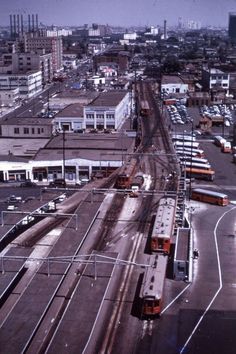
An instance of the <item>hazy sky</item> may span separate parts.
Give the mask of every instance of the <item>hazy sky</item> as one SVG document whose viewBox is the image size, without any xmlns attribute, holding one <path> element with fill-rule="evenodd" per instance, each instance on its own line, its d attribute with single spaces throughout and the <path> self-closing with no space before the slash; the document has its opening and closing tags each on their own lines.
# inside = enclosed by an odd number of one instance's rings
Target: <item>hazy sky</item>
<svg viewBox="0 0 236 354">
<path fill-rule="evenodd" d="M 199 21 L 204 25 L 228 26 L 228 13 L 232 11 L 236 11 L 236 0 L 0 0 L 0 25 L 9 25 L 9 14 L 23 14 L 26 20 L 28 14 L 39 14 L 39 22 L 49 25 L 81 25 L 94 23 L 116 25 L 162 25 L 164 20 L 167 19 L 167 25 L 174 25 L 178 23 L 178 18 L 182 17 L 183 21 L 192 20 Z"/>
</svg>

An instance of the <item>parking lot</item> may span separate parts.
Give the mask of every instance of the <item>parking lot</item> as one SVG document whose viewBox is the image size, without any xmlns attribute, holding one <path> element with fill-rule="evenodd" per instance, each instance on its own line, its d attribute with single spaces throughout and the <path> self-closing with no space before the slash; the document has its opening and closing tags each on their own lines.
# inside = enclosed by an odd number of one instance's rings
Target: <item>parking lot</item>
<svg viewBox="0 0 236 354">
<path fill-rule="evenodd" d="M 177 105 L 171 105 L 165 107 L 165 116 L 170 129 L 174 134 L 179 133 L 183 134 L 185 132 L 189 133 L 193 132 L 197 135 L 201 136 L 201 138 L 211 138 L 212 135 L 220 135 L 226 138 L 232 139 L 233 135 L 233 126 L 236 117 L 235 112 L 235 107 L 231 105 L 231 108 L 227 108 L 223 105 L 219 106 L 220 105 L 208 107 L 207 106 L 199 107 L 187 107 L 182 104 Z M 199 124 L 201 116 L 205 113 L 218 115 L 224 113 L 224 123 L 217 126 L 213 125 L 210 129 L 206 130 L 200 129 Z"/>
</svg>

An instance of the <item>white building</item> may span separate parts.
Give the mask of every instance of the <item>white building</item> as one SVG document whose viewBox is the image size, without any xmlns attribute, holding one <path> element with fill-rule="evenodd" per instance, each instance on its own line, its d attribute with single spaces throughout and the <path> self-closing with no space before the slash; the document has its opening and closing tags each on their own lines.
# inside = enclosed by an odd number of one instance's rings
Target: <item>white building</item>
<svg viewBox="0 0 236 354">
<path fill-rule="evenodd" d="M 55 28 L 51 30 L 46 30 L 46 36 L 49 37 L 66 36 L 72 35 L 72 30 L 64 29 L 59 29 Z"/>
<path fill-rule="evenodd" d="M 163 93 L 170 94 L 174 94 L 178 93 L 183 94 L 188 92 L 188 84 L 185 84 L 181 78 L 179 76 L 175 75 L 163 75 L 161 83 L 161 92 Z"/>
<path fill-rule="evenodd" d="M 135 32 L 133 33 L 125 33 L 124 36 L 124 40 L 136 40 L 137 38 L 137 33 Z"/>
<path fill-rule="evenodd" d="M 207 69 L 209 68 L 204 68 L 202 71 L 202 80 L 203 88 L 206 90 L 213 90 L 211 89 L 221 90 L 223 89 L 228 96 L 229 93 L 230 75 L 229 73 L 225 73 L 222 71 L 218 69 L 213 68 Z"/>
<path fill-rule="evenodd" d="M 105 85 L 105 77 L 102 77 L 98 75 L 94 75 L 94 76 L 87 80 L 89 81 L 93 84 L 92 85 L 96 87 L 100 85 Z"/>
<path fill-rule="evenodd" d="M 38 93 L 42 91 L 42 72 L 40 71 L 30 71 L 32 72 L 28 72 L 25 74 L 1 74 L 0 77 L 0 90 L 11 90 L 17 88 L 19 89 L 19 97 L 22 99 L 26 99 L 30 98 L 34 96 Z"/>
<path fill-rule="evenodd" d="M 63 130 L 70 132 L 75 132 L 79 130 L 94 129 L 102 130 L 105 129 L 118 129 L 130 114 L 130 95 L 128 91 L 113 90 L 115 91 L 103 92 L 90 103 L 86 104 L 76 103 L 68 106 L 56 115 L 53 120 L 54 130 L 59 131 Z"/>
<path fill-rule="evenodd" d="M 72 58 L 68 56 L 63 56 L 63 65 L 65 68 L 72 69 L 76 69 L 77 67 L 77 62 L 76 58 Z"/>
<path fill-rule="evenodd" d="M 86 128 L 99 129 L 118 129 L 130 114 L 130 96 L 129 92 L 125 91 L 109 91 L 107 92 L 103 92 L 90 104 L 84 107 L 84 114 L 85 124 Z"/>
</svg>

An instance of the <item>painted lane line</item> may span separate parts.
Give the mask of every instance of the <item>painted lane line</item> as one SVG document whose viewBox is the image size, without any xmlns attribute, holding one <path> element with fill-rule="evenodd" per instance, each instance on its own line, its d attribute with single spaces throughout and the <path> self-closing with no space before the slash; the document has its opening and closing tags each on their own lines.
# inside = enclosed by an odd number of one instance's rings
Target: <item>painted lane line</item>
<svg viewBox="0 0 236 354">
<path fill-rule="evenodd" d="M 187 285 L 174 299 L 160 312 L 160 316 L 161 315 L 176 301 L 177 301 L 178 298 L 190 287 L 191 283 Z"/>
<path fill-rule="evenodd" d="M 214 236 L 216 251 L 218 267 L 219 279 L 219 287 L 212 299 L 197 323 L 187 340 L 183 346 L 180 352 L 180 354 L 182 354 L 187 346 L 191 340 L 196 331 L 200 324 L 212 305 L 222 288 L 222 274 L 220 261 L 218 244 L 216 232 L 219 224 L 221 220 L 222 220 L 224 216 L 233 210 L 236 209 L 236 207 L 233 208 L 228 210 L 224 213 L 222 215 L 218 220 L 215 227 L 214 232 Z"/>
</svg>

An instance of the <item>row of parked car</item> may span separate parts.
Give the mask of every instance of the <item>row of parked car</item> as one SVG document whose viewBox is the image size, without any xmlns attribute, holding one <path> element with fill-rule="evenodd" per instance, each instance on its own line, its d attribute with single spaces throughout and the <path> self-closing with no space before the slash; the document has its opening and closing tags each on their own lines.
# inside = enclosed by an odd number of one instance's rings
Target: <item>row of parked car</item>
<svg viewBox="0 0 236 354">
<path fill-rule="evenodd" d="M 225 126 L 229 126 L 233 124 L 234 120 L 232 111 L 234 111 L 236 107 L 236 105 L 232 105 L 220 104 L 218 105 L 213 105 L 209 106 L 203 105 L 205 106 L 200 107 L 200 111 L 201 115 L 205 116 L 209 118 L 218 117 L 223 117 Z"/>
<path fill-rule="evenodd" d="M 183 124 L 187 123 L 191 121 L 191 118 L 188 113 L 185 105 L 178 103 L 174 104 L 176 105 L 171 105 L 167 106 L 167 110 L 169 114 L 170 119 L 173 124 Z"/>
</svg>

